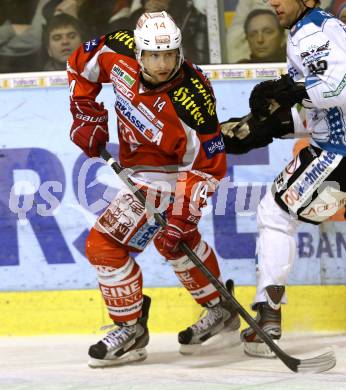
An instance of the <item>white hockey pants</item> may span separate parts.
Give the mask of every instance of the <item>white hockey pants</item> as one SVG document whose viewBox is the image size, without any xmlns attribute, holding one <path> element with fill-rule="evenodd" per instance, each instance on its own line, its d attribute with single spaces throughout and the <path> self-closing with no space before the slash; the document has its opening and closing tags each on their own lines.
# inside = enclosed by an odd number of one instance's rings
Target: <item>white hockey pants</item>
<svg viewBox="0 0 346 390">
<path fill-rule="evenodd" d="M 257 266 L 256 270 L 257 286 L 256 295 L 254 303 L 267 301 L 265 292 L 265 288 L 270 285 L 286 285 L 288 280 L 289 273 L 294 261 L 296 250 L 295 233 L 301 222 L 291 216 L 277 205 L 272 194 L 269 190 L 258 206 L 257 215 L 257 223 L 259 232 L 259 236 L 257 242 Z M 282 299 L 282 303 L 287 303 L 285 294 Z"/>
</svg>

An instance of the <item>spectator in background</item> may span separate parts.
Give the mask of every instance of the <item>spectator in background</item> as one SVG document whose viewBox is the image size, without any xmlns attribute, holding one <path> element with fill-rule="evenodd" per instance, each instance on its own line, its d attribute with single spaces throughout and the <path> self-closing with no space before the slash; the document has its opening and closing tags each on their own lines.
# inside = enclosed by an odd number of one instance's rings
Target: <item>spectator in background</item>
<svg viewBox="0 0 346 390">
<path fill-rule="evenodd" d="M 245 21 L 244 26 L 245 35 L 250 49 L 250 56 L 239 61 L 239 63 L 252 63 L 275 62 L 286 62 L 286 37 L 284 29 L 279 24 L 277 17 L 271 10 L 265 9 L 255 9 L 249 13 Z"/>
<path fill-rule="evenodd" d="M 66 63 L 67 59 L 77 47 L 79 47 L 83 40 L 82 37 L 83 36 L 81 27 L 77 19 L 72 16 L 65 14 L 61 14 L 51 17 L 44 31 L 43 40 L 44 46 L 49 57 L 42 69 L 47 71 L 56 70 L 66 70 Z"/>
<path fill-rule="evenodd" d="M 148 12 L 156 12 L 165 11 L 169 12 L 169 7 L 172 0 L 141 0 L 141 7 L 139 8 L 131 14 L 130 22 L 131 24 L 129 28 L 134 28 L 136 25 L 138 19 L 143 13 Z"/>
<path fill-rule="evenodd" d="M 331 13 L 341 20 L 342 22 L 346 24 L 346 1 L 344 0 L 334 0 L 328 10 Z"/>
<path fill-rule="evenodd" d="M 239 62 L 243 58 L 250 58 L 250 51 L 248 43 L 245 36 L 244 27 L 244 23 L 247 16 L 252 10 L 257 9 L 266 9 L 273 10 L 273 9 L 268 2 L 263 2 L 263 0 L 239 0 L 235 10 L 235 14 L 233 18 L 231 26 L 227 29 L 226 35 L 227 55 L 228 63 L 235 63 Z M 321 3 L 323 9 L 329 6 L 331 1 L 329 0 L 322 0 Z"/>
<path fill-rule="evenodd" d="M 182 32 L 183 38 L 183 48 L 185 56 L 192 62 L 196 64 L 206 64 L 210 63 L 209 46 L 207 19 L 206 14 L 202 13 L 194 4 L 192 0 L 172 0 L 168 11 L 176 21 Z"/>
<path fill-rule="evenodd" d="M 85 26 L 88 26 L 86 39 L 91 39 L 119 29 L 128 29 L 132 28 L 131 23 L 129 18 L 131 13 L 133 0 L 102 0 L 102 3 L 98 0 L 84 0 L 78 11 L 78 17 Z"/>
<path fill-rule="evenodd" d="M 119 0 L 114 2 L 107 25 L 108 31 L 115 31 L 121 29 L 127 29 L 131 28 L 130 21 L 131 8 L 132 0 Z"/>
<path fill-rule="evenodd" d="M 79 9 L 84 0 L 4 0 L 0 5 L 0 10 L 6 14 L 1 15 L 2 20 L 6 20 L 0 25 L 0 73 L 25 72 L 42 70 L 42 41 L 43 27 L 52 16 L 60 14 L 66 14 L 76 17 Z"/>
<path fill-rule="evenodd" d="M 43 9 L 43 15 L 47 22 L 51 17 L 61 14 L 66 14 L 78 19 L 78 12 L 80 7 L 81 7 L 85 0 L 49 0 Z"/>
<path fill-rule="evenodd" d="M 2 22 L 0 26 L 0 73 L 6 73 L 32 71 L 38 70 L 38 56 L 41 44 L 42 28 L 44 21 L 41 14 L 42 8 L 49 0 L 27 0 L 23 1 L 19 0 L 5 0 L 1 2 L 1 18 Z"/>
</svg>

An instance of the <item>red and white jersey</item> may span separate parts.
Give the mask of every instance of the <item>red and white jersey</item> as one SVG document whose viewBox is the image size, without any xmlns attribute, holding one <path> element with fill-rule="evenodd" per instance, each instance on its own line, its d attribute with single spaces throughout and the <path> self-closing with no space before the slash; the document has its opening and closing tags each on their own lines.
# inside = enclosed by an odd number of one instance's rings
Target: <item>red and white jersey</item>
<svg viewBox="0 0 346 390">
<path fill-rule="evenodd" d="M 72 100 L 95 100 L 102 87 L 102 83 L 112 83 L 116 99 L 115 103 L 120 151 L 119 161 L 123 167 L 128 167 L 134 170 L 133 180 L 149 187 L 156 187 L 155 182 L 169 182 L 173 193 L 179 173 L 185 172 L 187 188 L 191 188 L 196 182 L 220 180 L 226 173 L 225 149 L 216 112 L 215 99 L 211 85 L 206 77 L 199 68 L 185 61 L 172 81 L 160 85 L 154 89 L 147 88 L 140 74 L 140 67 L 135 58 L 133 31 L 126 30 L 108 34 L 100 38 L 85 43 L 72 54 L 68 61 L 68 74 Z"/>
</svg>

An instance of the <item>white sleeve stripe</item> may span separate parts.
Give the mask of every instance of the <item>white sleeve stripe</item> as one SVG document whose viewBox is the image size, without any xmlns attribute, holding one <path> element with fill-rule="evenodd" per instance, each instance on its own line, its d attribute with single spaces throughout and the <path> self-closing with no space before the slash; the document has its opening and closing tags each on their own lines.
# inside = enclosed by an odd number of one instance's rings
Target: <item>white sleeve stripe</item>
<svg viewBox="0 0 346 390">
<path fill-rule="evenodd" d="M 179 167 L 178 170 L 180 171 L 191 170 L 193 164 L 197 157 L 199 153 L 200 145 L 200 141 L 197 135 L 197 132 L 180 119 L 180 121 L 185 132 L 187 141 L 186 148 L 186 150 L 183 157 L 183 166 Z"/>
<path fill-rule="evenodd" d="M 87 62 L 82 73 L 81 72 L 81 76 L 88 80 L 92 82 L 97 82 L 99 77 L 100 71 L 100 67 L 98 63 L 98 59 L 100 55 L 106 52 L 114 52 L 106 46 L 103 46 L 91 59 L 91 60 Z"/>
</svg>

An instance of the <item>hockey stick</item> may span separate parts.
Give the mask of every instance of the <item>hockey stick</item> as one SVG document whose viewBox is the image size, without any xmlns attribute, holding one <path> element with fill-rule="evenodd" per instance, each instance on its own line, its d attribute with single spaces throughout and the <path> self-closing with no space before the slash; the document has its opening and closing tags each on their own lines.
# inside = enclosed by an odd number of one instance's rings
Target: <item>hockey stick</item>
<svg viewBox="0 0 346 390">
<path fill-rule="evenodd" d="M 310 359 L 300 359 L 292 357 L 286 353 L 268 336 L 244 308 L 240 304 L 236 299 L 214 275 L 210 271 L 186 243 L 180 241 L 179 247 L 189 258 L 195 265 L 208 279 L 222 296 L 231 303 L 248 325 L 254 329 L 258 335 L 263 341 L 289 369 L 295 372 L 312 372 L 314 373 L 326 371 L 334 367 L 336 363 L 335 355 L 333 351 L 328 352 Z M 166 227 L 166 221 L 160 213 L 157 213 L 155 207 L 147 203 L 145 195 L 133 182 L 129 177 L 128 170 L 122 168 L 106 149 L 101 149 L 100 152 L 102 157 L 112 168 L 120 178 L 129 188 L 141 203 L 153 215 L 155 219 L 162 227 Z"/>
</svg>

